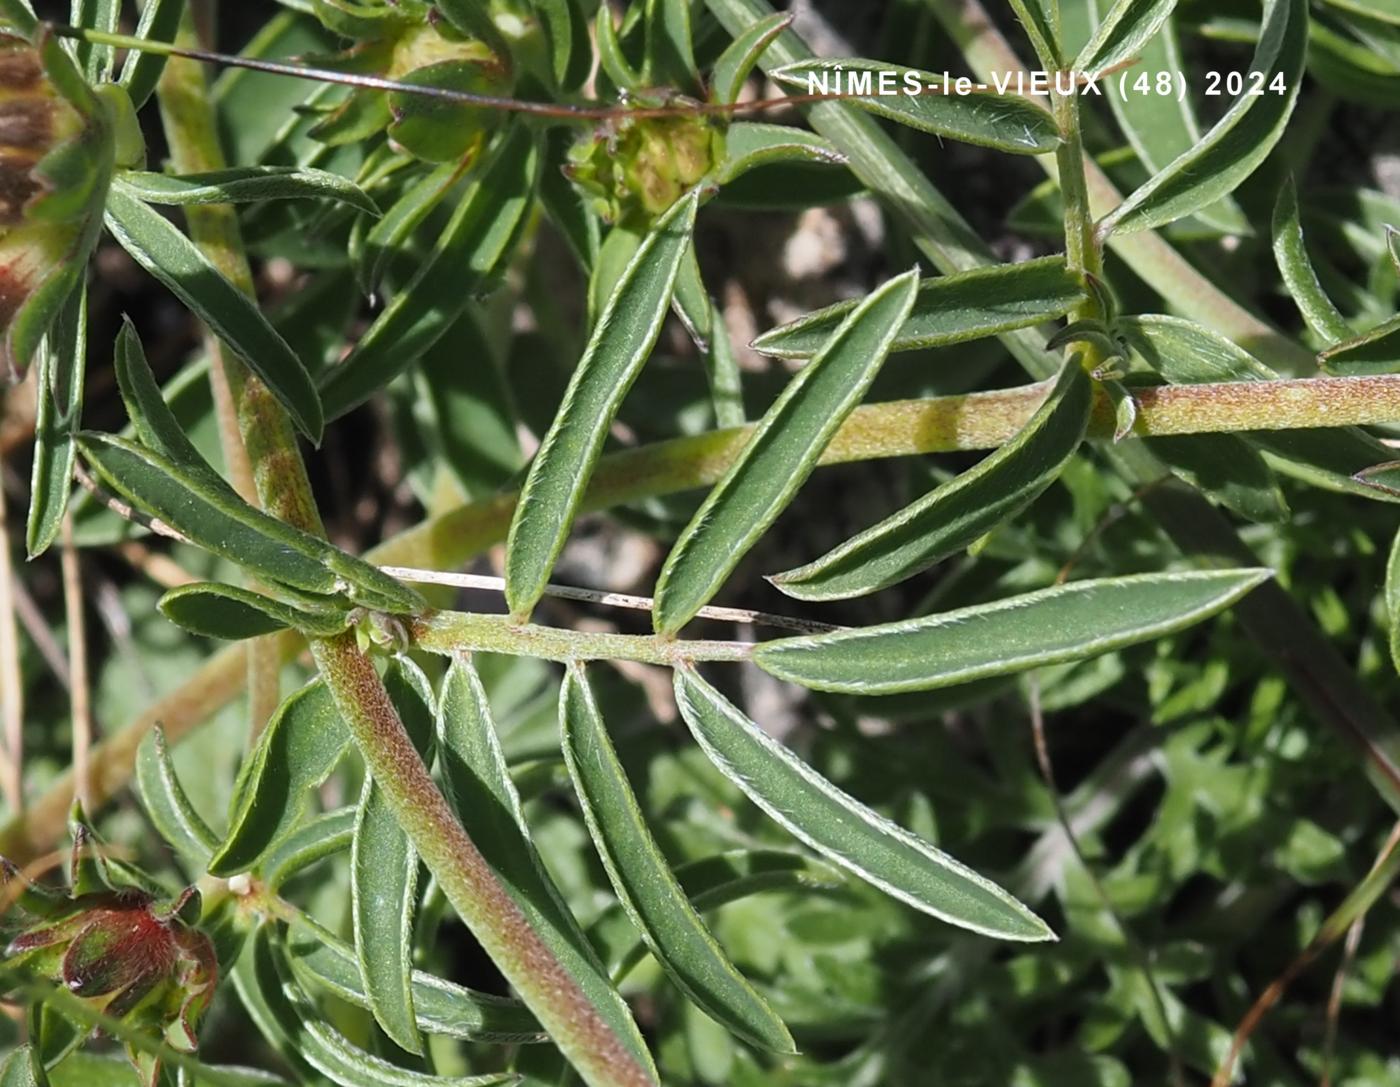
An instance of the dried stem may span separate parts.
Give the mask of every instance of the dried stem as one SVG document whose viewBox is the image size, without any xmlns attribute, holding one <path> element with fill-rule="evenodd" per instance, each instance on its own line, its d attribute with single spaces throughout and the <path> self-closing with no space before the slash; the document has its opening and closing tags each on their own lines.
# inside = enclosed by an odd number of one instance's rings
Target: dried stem
<svg viewBox="0 0 1400 1087">
<path fill-rule="evenodd" d="M 1148 951 L 1119 915 L 1106 888 L 1088 861 L 1067 810 L 1056 780 L 1047 740 L 1040 696 L 1040 684 L 1037 676 L 1032 675 L 1028 684 L 1028 706 L 1037 763 L 1047 788 L 1057 820 L 1074 857 L 1142 975 L 1167 1042 L 1169 1073 L 1174 1087 L 1185 1087 L 1184 1071 L 1179 1054 L 1179 1040 L 1170 1018 Z"/>
<path fill-rule="evenodd" d="M 18 631 L 13 589 L 15 578 L 10 555 L 5 488 L 0 481 L 0 724 L 3 728 L 4 750 L 0 758 L 0 789 L 4 795 L 8 809 L 15 817 L 22 817 L 24 808 L 22 780 L 23 756 L 23 688 L 20 668 Z"/>
<path fill-rule="evenodd" d="M 62 522 L 61 564 L 67 632 L 72 739 L 72 768 L 75 784 L 76 797 L 86 811 L 91 811 L 93 798 L 91 788 L 90 757 L 93 741 L 93 732 L 82 580 L 79 554 L 73 539 L 72 512 L 65 512 Z"/>
<path fill-rule="evenodd" d="M 1235 1066 L 1250 1037 L 1268 1013 L 1282 998 L 1290 984 L 1330 946 L 1345 935 L 1354 924 L 1366 914 L 1400 871 L 1400 822 L 1396 822 L 1366 878 L 1326 920 L 1313 940 L 1256 999 L 1238 1025 L 1227 1054 L 1221 1061 L 1211 1082 L 1211 1087 L 1228 1087 L 1232 1080 Z"/>
</svg>

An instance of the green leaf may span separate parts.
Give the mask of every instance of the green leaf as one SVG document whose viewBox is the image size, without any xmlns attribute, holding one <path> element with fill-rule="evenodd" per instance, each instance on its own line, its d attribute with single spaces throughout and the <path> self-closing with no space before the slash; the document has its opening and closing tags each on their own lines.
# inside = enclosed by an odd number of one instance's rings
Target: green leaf
<svg viewBox="0 0 1400 1087">
<path fill-rule="evenodd" d="M 1149 438 L 1146 445 L 1180 477 L 1226 507 L 1251 520 L 1268 523 L 1280 523 L 1288 518 L 1289 507 L 1278 480 L 1261 454 L 1247 441 L 1231 434 L 1202 434 Z"/>
<path fill-rule="evenodd" d="M 411 982 L 414 918 L 417 902 L 419 859 L 382 790 L 371 777 L 366 779 L 358 808 L 351 858 L 352 917 L 357 959 L 374 1017 L 391 1040 L 410 1053 L 423 1054 L 422 1041 L 417 1029 Z M 385 676 L 385 686 L 405 728 L 421 756 L 431 763 L 435 708 L 430 682 L 418 667 L 405 659 L 395 662 Z"/>
<path fill-rule="evenodd" d="M 1187 152 L 1200 141 L 1200 127 L 1189 99 L 1172 94 L 1140 93 L 1129 85 L 1143 73 L 1177 73 L 1186 71 L 1173 21 L 1169 19 L 1139 50 L 1140 62 L 1130 70 L 1122 86 L 1117 77 L 1103 81 L 1104 94 L 1119 125 L 1149 175 L 1158 173 L 1179 156 Z M 1248 219 L 1232 198 L 1226 195 L 1194 214 L 1202 223 L 1225 234 L 1247 234 L 1252 232 Z M 1106 6 L 1108 0 L 1097 0 L 1099 8 Z M 1047 181 L 1057 195 L 1059 187 Z M 1059 230 L 1063 219 L 1062 214 L 1056 224 Z"/>
<path fill-rule="evenodd" d="M 858 405 L 888 354 L 897 332 L 910 315 L 918 284 L 916 269 L 888 282 L 853 309 L 814 358 L 791 381 L 760 422 L 724 477 L 717 483 L 676 542 L 657 580 L 654 620 L 657 633 L 670 634 L 680 629 L 707 603 L 742 558 L 781 513 L 814 468 L 824 448 L 849 413 Z"/>
<path fill-rule="evenodd" d="M 1232 605 L 1273 574 L 1268 569 L 1236 569 L 1136 575 L 1079 582 L 920 618 L 830 634 L 766 642 L 753 653 L 754 662 L 773 675 L 814 689 L 870 695 L 934 689 L 1022 671 L 1045 665 L 1085 659 L 1182 630 Z"/>
<path fill-rule="evenodd" d="M 731 962 L 681 888 L 650 831 L 610 740 L 581 664 L 568 668 L 560 696 L 560 718 L 563 753 L 591 836 L 621 904 L 673 981 L 696 1005 L 731 1032 L 764 1049 L 780 1053 L 796 1052 L 785 1024 Z"/>
<path fill-rule="evenodd" d="M 1157 227 L 1206 207 L 1233 190 L 1259 166 L 1282 135 L 1299 93 L 1308 43 L 1307 0 L 1267 0 L 1257 49 L 1246 71 L 1263 75 L 1264 94 L 1251 93 L 1252 81 L 1219 120 L 1194 147 L 1179 156 L 1131 194 L 1099 224 L 1100 234 L 1132 232 Z M 1267 88 L 1279 77 L 1285 89 L 1280 93 Z"/>
<path fill-rule="evenodd" d="M 511 53 L 510 48 L 494 21 L 488 4 L 481 0 L 433 0 L 453 27 L 469 37 L 478 39 L 487 44 L 494 53 L 508 63 Z"/>
<path fill-rule="evenodd" d="M 158 518 L 195 543 L 250 570 L 268 580 L 287 584 L 309 592 L 330 593 L 336 589 L 336 578 L 323 561 L 325 545 L 233 497 L 223 488 L 213 487 L 204 476 L 191 473 L 152 450 L 111 435 L 82 431 L 77 438 L 81 451 L 109 487 L 141 511 Z"/>
<path fill-rule="evenodd" d="M 30 1046 L 25 1045 L 11 1051 L 0 1064 L 0 1087 L 47 1087 L 48 1081 L 43 1066 Z"/>
<path fill-rule="evenodd" d="M 1400 533 L 1398 533 L 1392 546 L 1386 570 L 1385 597 L 1389 628 L 1389 644 L 1393 666 L 1400 671 Z"/>
<path fill-rule="evenodd" d="M 603 73 L 622 91 L 635 91 L 645 86 L 645 77 L 634 69 L 626 57 L 613 22 L 613 13 L 610 5 L 599 5 L 594 22 L 597 56 Z"/>
<path fill-rule="evenodd" d="M 325 858 L 350 849 L 359 806 L 347 806 L 314 817 L 281 838 L 263 857 L 262 864 L 264 882 L 269 889 L 275 891 L 284 883 L 312 865 Z"/>
<path fill-rule="evenodd" d="M 0 0 L 0 17 L 13 26 L 21 36 L 27 39 L 32 39 L 39 23 L 28 0 Z"/>
<path fill-rule="evenodd" d="M 698 87 L 699 79 L 694 57 L 690 9 L 690 0 L 646 0 L 644 81 L 653 86 Z"/>
<path fill-rule="evenodd" d="M 577 511 L 584 490 L 619 407 L 652 350 L 666 316 L 679 268 L 692 236 L 700 194 L 698 188 L 680 200 L 657 223 L 636 252 L 607 301 L 570 382 L 562 404 L 531 465 L 509 531 L 505 574 L 507 601 L 513 615 L 526 616 L 542 594 Z"/>
<path fill-rule="evenodd" d="M 1392 374 L 1400 371 L 1400 317 L 1396 317 L 1359 336 L 1350 336 L 1320 352 L 1318 358 L 1323 369 L 1329 373 L 1341 376 L 1356 377 Z"/>
<path fill-rule="evenodd" d="M 799 839 L 831 861 L 910 906 L 955 925 L 996 938 L 1023 941 L 1054 939 L 1047 925 L 1006 891 L 837 788 L 742 714 L 692 669 L 675 671 L 676 696 L 681 713 L 707 757 L 763 811 Z"/>
<path fill-rule="evenodd" d="M 1355 478 L 1358 483 L 1396 497 L 1400 497 L 1400 461 L 1391 461 L 1368 467 L 1355 474 Z"/>
<path fill-rule="evenodd" d="M 515 1077 L 504 1072 L 480 1076 L 437 1076 L 405 1069 L 356 1047 L 329 1024 L 296 981 L 285 948 L 266 923 L 257 929 L 235 968 L 234 976 L 246 1004 L 258 1004 L 261 1014 L 254 1013 L 259 1026 L 281 1053 L 291 1052 L 333 1082 L 344 1087 L 485 1087 L 513 1082 Z"/>
<path fill-rule="evenodd" d="M 349 624 L 348 612 L 344 610 L 318 613 L 299 609 L 260 593 L 220 583 L 193 583 L 168 591 L 158 600 L 158 607 L 168 619 L 184 629 L 201 636 L 229 640 L 239 640 L 258 637 L 289 628 L 317 637 L 330 637 L 346 629 Z"/>
<path fill-rule="evenodd" d="M 1285 285 L 1308 326 L 1322 341 L 1331 342 L 1353 338 L 1353 331 L 1326 293 L 1319 281 L 1307 252 L 1300 217 L 1295 183 L 1291 175 L 1281 188 L 1274 208 L 1272 226 L 1274 255 Z"/>
<path fill-rule="evenodd" d="M 310 791 L 323 783 L 350 745 L 350 735 L 325 685 L 318 679 L 285 699 L 276 711 L 239 773 L 228 834 L 208 864 L 209 873 L 226 877 L 256 868 L 274 842 L 297 825 L 307 811 Z"/>
<path fill-rule="evenodd" d="M 180 782 L 169 754 L 163 728 L 158 722 L 138 747 L 136 763 L 136 780 L 146 814 L 161 835 L 191 866 L 195 873 L 203 874 L 218 843 L 218 838 L 194 808 Z"/>
<path fill-rule="evenodd" d="M 1071 66 L 1072 70 L 1090 74 L 1097 74 L 1138 56 L 1143 46 L 1154 36 L 1171 14 L 1177 0 L 1117 0 L 1101 20 L 1094 35 L 1081 51 Z"/>
<path fill-rule="evenodd" d="M 532 928 L 615 1035 L 644 1069 L 653 1069 L 652 1059 L 628 1008 L 611 983 L 606 972 L 549 875 L 531 839 L 518 794 L 508 772 L 481 681 L 469 659 L 457 657 L 449 668 L 440 690 L 437 741 L 446 792 L 459 816 L 470 826 L 477 847 Z"/>
<path fill-rule="evenodd" d="M 1063 256 L 1053 256 L 921 280 L 911 316 L 897 333 L 891 351 L 903 351 L 951 345 L 1061 318 L 1086 299 L 1082 278 L 1067 266 Z M 814 354 L 858 303 L 854 301 L 834 304 L 760 335 L 752 345 L 757 351 L 783 358 L 807 358 Z"/>
<path fill-rule="evenodd" d="M 70 9 L 70 25 L 114 34 L 119 28 L 121 0 L 73 0 Z M 94 85 L 110 80 L 114 67 L 115 52 L 111 46 L 84 41 L 74 41 L 75 54 L 88 82 Z"/>
<path fill-rule="evenodd" d="M 802 600 L 832 600 L 864 595 L 906 580 L 970 545 L 1023 510 L 1057 479 L 1084 438 L 1093 405 L 1093 383 L 1073 353 L 1043 404 L 1015 437 L 969 470 L 933 490 L 914 503 L 806 565 L 768 578 L 780 591 Z"/>
<path fill-rule="evenodd" d="M 423 405 L 434 423 L 433 436 L 441 458 L 456 477 L 466 495 L 474 499 L 492 495 L 518 473 L 524 460 L 515 426 L 515 413 L 479 314 L 469 307 L 452 330 L 426 353 L 420 363 L 416 384 Z"/>
<path fill-rule="evenodd" d="M 1064 67 L 1059 44 L 1059 0 L 1010 0 L 1010 5 L 1030 41 L 1038 59 L 1046 71 L 1057 71 Z"/>
<path fill-rule="evenodd" d="M 139 337 L 129 319 L 124 316 L 114 349 L 114 367 L 121 396 L 134 431 L 141 444 L 164 457 L 198 479 L 212 492 L 224 496 L 226 500 L 237 503 L 243 502 L 233 488 L 209 463 L 195 446 L 169 406 L 150 368 Z"/>
<path fill-rule="evenodd" d="M 194 244 L 170 222 L 149 207 L 119 179 L 113 180 L 108 196 L 105 215 L 108 229 L 133 259 L 169 289 L 246 362 L 276 396 L 298 428 L 314 443 L 319 443 L 323 427 L 321 400 L 304 365 L 251 299 L 222 275 Z"/>
<path fill-rule="evenodd" d="M 372 294 L 378 287 L 391 260 L 400 255 L 415 231 L 461 180 L 464 168 L 460 161 L 439 165 L 411 183 L 366 234 L 356 255 L 356 274 L 362 289 Z"/>
<path fill-rule="evenodd" d="M 536 1042 L 545 1040 L 538 1024 L 524 1006 L 517 1001 L 464 988 L 416 969 L 411 973 L 418 1028 L 429 1034 L 492 1043 Z M 288 924 L 288 952 L 294 972 L 304 983 L 319 987 L 360 1008 L 370 1008 L 353 949 L 311 918 L 298 913 Z"/>
<path fill-rule="evenodd" d="M 794 852 L 739 849 L 689 862 L 676 868 L 675 875 L 694 910 L 709 911 L 759 893 L 786 892 L 808 896 L 814 891 L 834 891 L 844 885 L 844 878 L 823 863 Z M 647 946 L 639 937 L 626 945 L 609 948 L 609 964 L 613 978 L 621 980 L 646 956 Z M 598 931 L 601 923 L 595 923 L 593 931 Z"/>
<path fill-rule="evenodd" d="M 315 594 L 345 593 L 358 604 L 400 614 L 420 611 L 425 605 L 420 595 L 371 565 L 250 506 L 224 485 L 216 485 L 207 477 L 212 470 L 202 460 L 192 471 L 151 450 L 111 435 L 82 431 L 77 437 L 79 448 L 107 485 L 138 510 L 155 517 L 195 543 L 250 570 L 265 580 Z"/>
<path fill-rule="evenodd" d="M 139 110 L 154 92 L 164 69 L 167 58 L 161 54 L 140 50 L 133 50 L 128 53 L 118 80 L 119 85 L 125 88 L 135 108 Z M 174 41 L 185 6 L 185 0 L 146 0 L 142 7 L 134 35 L 146 41 L 170 43 Z"/>
<path fill-rule="evenodd" d="M 710 82 L 710 98 L 712 102 L 727 104 L 737 102 L 749 77 L 766 49 L 792 23 L 792 15 L 784 13 L 775 13 L 757 21 L 735 37 L 713 65 Z"/>
<path fill-rule="evenodd" d="M 214 172 L 176 175 L 139 171 L 123 171 L 118 178 L 131 196 L 148 204 L 184 206 L 243 203 L 290 199 L 325 199 L 345 204 L 374 216 L 380 215 L 378 206 L 358 185 L 336 173 L 307 167 L 263 165 L 228 169 Z"/>
<path fill-rule="evenodd" d="M 720 186 L 728 185 L 750 171 L 765 166 L 789 164 L 810 164 L 820 166 L 844 166 L 847 160 L 827 140 L 813 133 L 788 126 L 750 122 L 736 122 L 726 133 L 724 160 L 716 173 Z"/>
<path fill-rule="evenodd" d="M 788 64 L 770 73 L 774 81 L 804 93 L 838 92 L 852 95 L 850 102 L 883 117 L 928 133 L 1017 154 L 1041 154 L 1055 151 L 1062 141 L 1050 113 L 1019 96 L 985 91 L 959 95 L 950 85 L 945 92 L 943 75 L 861 58 L 832 59 L 820 58 Z"/>
<path fill-rule="evenodd" d="M 26 548 L 31 559 L 46 551 L 58 536 L 71 491 L 77 452 L 74 436 L 82 421 L 87 342 L 87 290 L 82 286 L 70 295 L 63 309 L 46 336 L 39 357 L 36 379 L 36 412 L 30 504 L 26 528 Z"/>
<path fill-rule="evenodd" d="M 538 143 L 526 125 L 513 125 L 497 140 L 436 244 L 406 286 L 387 305 L 344 361 L 328 371 L 321 385 L 328 417 L 336 418 L 365 401 L 422 355 L 452 326 L 474 294 L 488 287 L 501 273 L 529 219 L 540 159 Z"/>
</svg>

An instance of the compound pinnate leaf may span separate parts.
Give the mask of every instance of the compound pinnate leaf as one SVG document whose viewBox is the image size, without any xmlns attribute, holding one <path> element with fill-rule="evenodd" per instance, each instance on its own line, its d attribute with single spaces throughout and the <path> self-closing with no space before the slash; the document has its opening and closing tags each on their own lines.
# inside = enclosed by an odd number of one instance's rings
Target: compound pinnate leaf
<svg viewBox="0 0 1400 1087">
<path fill-rule="evenodd" d="M 581 665 L 569 666 L 560 695 L 560 718 L 563 753 L 592 838 L 620 902 L 663 968 L 696 1005 L 732 1032 L 765 1049 L 782 1053 L 796 1052 L 793 1041 L 781 1019 L 728 958 L 680 886 L 651 833 L 612 744 Z"/>
<path fill-rule="evenodd" d="M 781 34 L 792 22 L 791 14 L 777 13 L 759 20 L 733 39 L 713 65 L 710 82 L 710 98 L 717 103 L 732 103 L 737 101 L 744 86 L 763 53 L 777 36 Z"/>
<path fill-rule="evenodd" d="M 138 194 L 115 178 L 107 198 L 106 217 L 108 229 L 132 258 L 182 300 L 212 331 L 242 358 L 276 396 L 296 425 L 313 443 L 319 443 L 323 427 L 321 399 L 305 366 L 249 296 L 224 277 L 192 242 L 168 220 L 142 202 Z"/>
<path fill-rule="evenodd" d="M 174 623 L 186 630 L 203 636 L 228 640 L 239 640 L 261 636 L 289 628 L 298 630 L 311 636 L 328 637 L 343 631 L 350 624 L 347 610 L 318 612 L 306 611 L 253 591 L 218 583 L 196 583 L 178 587 L 165 593 L 158 602 L 161 612 Z"/>
<path fill-rule="evenodd" d="M 1229 193 L 1256 170 L 1282 135 L 1299 92 L 1308 42 L 1308 17 L 1306 0 L 1267 0 L 1258 45 L 1246 72 L 1250 73 L 1244 90 L 1217 123 L 1197 143 L 1138 188 L 1100 223 L 1100 234 L 1150 229 L 1183 217 L 1209 205 Z"/>
<path fill-rule="evenodd" d="M 235 790 L 229 832 L 208 864 L 210 874 L 228 876 L 254 868 L 278 839 L 297 825 L 307 809 L 310 790 L 322 784 L 350 745 L 350 735 L 325 685 L 319 679 L 284 699 L 240 771 Z"/>
<path fill-rule="evenodd" d="M 862 398 L 887 356 L 896 333 L 908 318 L 918 285 L 917 270 L 891 280 L 853 309 L 810 363 L 792 380 L 760 422 L 725 476 L 717 483 L 678 539 L 658 578 L 654 619 L 658 633 L 675 633 L 705 605 L 745 554 L 775 520 L 808 477 L 833 434 Z"/>
<path fill-rule="evenodd" d="M 30 505 L 26 528 L 26 548 L 31 558 L 45 552 L 58 536 L 68 504 L 77 452 L 74 436 L 81 422 L 87 341 L 87 291 L 81 287 L 70 294 L 62 311 L 43 342 L 37 367 L 35 431 Z"/>
<path fill-rule="evenodd" d="M 940 75 L 862 58 L 822 59 L 794 62 L 770 73 L 775 81 L 802 93 L 826 93 L 830 91 L 852 94 L 852 102 L 876 114 L 918 130 L 1011 153 L 1041 154 L 1055 151 L 1062 141 L 1050 113 L 1018 96 L 987 91 L 959 94 L 950 87 L 945 89 Z"/>
<path fill-rule="evenodd" d="M 405 1051 L 421 1054 L 424 1048 L 417 1029 L 411 981 L 414 916 L 417 904 L 419 859 L 381 787 L 369 776 L 364 784 L 357 812 L 351 857 L 352 917 L 356 955 L 373 1016 L 388 1036 Z M 430 762 L 434 728 L 435 701 L 427 677 L 411 661 L 399 660 L 385 674 L 385 686 L 418 752 Z"/>
<path fill-rule="evenodd" d="M 1154 36 L 1171 14 L 1177 0 L 1118 0 L 1103 17 L 1094 35 L 1081 51 L 1071 67 L 1074 71 L 1095 74 L 1114 67 L 1138 54 L 1142 46 Z"/>
<path fill-rule="evenodd" d="M 1027 327 L 1062 317 L 1084 301 L 1087 294 L 1081 277 L 1067 267 L 1061 255 L 921 280 L 911 315 L 895 336 L 892 352 L 950 345 Z M 759 352 L 783 358 L 805 358 L 813 355 L 858 303 L 853 301 L 837 304 L 811 313 L 759 336 L 752 345 Z"/>
<path fill-rule="evenodd" d="M 899 583 L 968 546 L 1021 511 L 1055 481 L 1084 438 L 1093 405 L 1093 383 L 1075 355 L 1070 357 L 1045 402 L 1015 437 L 971 469 L 926 494 L 923 498 L 808 564 L 768 579 L 782 592 L 803 600 L 830 600 L 859 596 Z"/>
<path fill-rule="evenodd" d="M 158 723 L 142 742 L 138 750 L 136 765 L 136 778 L 144 810 L 164 839 L 202 874 L 218 843 L 218 838 L 193 807 L 179 780 L 169 753 L 163 729 Z"/>
<path fill-rule="evenodd" d="M 437 742 L 446 793 L 461 817 L 469 820 L 476 845 L 541 940 L 581 990 L 634 1060 L 655 1078 L 653 1061 L 627 1006 L 613 986 L 605 970 L 548 872 L 532 841 L 518 794 L 510 777 L 481 680 L 469 658 L 456 657 L 443 681 L 438 702 Z"/>
<path fill-rule="evenodd" d="M 679 267 L 691 240 L 700 194 L 698 188 L 684 197 L 660 219 L 636 251 L 599 315 L 591 338 L 572 377 L 563 402 L 532 463 L 509 530 L 506 565 L 506 597 L 513 615 L 526 616 L 541 596 L 566 537 L 617 410 L 651 352 L 666 316 Z"/>
<path fill-rule="evenodd" d="M 1353 331 L 1322 287 L 1307 252 L 1299 212 L 1295 182 L 1290 176 L 1281 188 L 1274 208 L 1272 226 L 1274 256 L 1285 285 L 1308 326 L 1317 335 L 1328 342 L 1351 339 Z"/>
<path fill-rule="evenodd" d="M 930 690 L 1068 661 L 1081 660 L 1176 632 L 1224 610 L 1272 575 L 1272 570 L 1250 568 L 1193 572 L 1165 572 L 1078 582 L 921 618 L 836 633 L 764 643 L 755 651 L 753 661 L 770 674 L 814 689 L 868 695 Z"/>
<path fill-rule="evenodd" d="M 326 199 L 344 203 L 377 217 L 379 207 L 358 185 L 333 172 L 298 166 L 257 166 L 234 168 L 206 173 L 174 175 L 140 171 L 126 171 L 119 175 L 122 184 L 132 196 L 146 203 L 180 206 L 252 202 L 287 199 Z"/>
<path fill-rule="evenodd" d="M 723 774 L 743 790 L 755 804 L 795 836 L 828 859 L 908 905 L 960 927 L 1006 940 L 1037 941 L 1055 938 L 1046 924 L 1007 892 L 837 788 L 757 726 L 691 669 L 678 669 L 675 675 L 676 698 L 683 716 L 700 746 Z"/>
</svg>

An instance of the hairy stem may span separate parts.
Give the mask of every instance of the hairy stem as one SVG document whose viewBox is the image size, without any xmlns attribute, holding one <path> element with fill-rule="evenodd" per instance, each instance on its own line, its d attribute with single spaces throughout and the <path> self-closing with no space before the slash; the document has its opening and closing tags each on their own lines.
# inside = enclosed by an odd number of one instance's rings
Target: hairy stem
<svg viewBox="0 0 1400 1087">
<path fill-rule="evenodd" d="M 267 391 L 229 347 L 209 332 L 204 339 L 211 360 L 210 377 L 217 426 L 227 475 L 235 490 L 249 503 L 259 505 L 262 498 L 245 435 L 253 427 L 253 414 L 266 415 Z M 159 87 L 160 110 L 170 148 L 171 164 L 177 172 L 194 173 L 217 170 L 226 165 L 222 149 L 216 140 L 187 138 L 198 129 L 208 89 L 199 64 L 179 58 L 169 61 Z M 186 208 L 186 220 L 191 237 L 223 276 L 251 296 L 255 295 L 253 277 L 244 251 L 234 209 L 228 204 Z M 271 639 L 259 638 L 247 645 L 249 745 L 253 745 L 280 702 L 280 660 Z M 178 36 L 179 42 L 196 45 L 195 12 L 187 8 Z"/>
<path fill-rule="evenodd" d="M 1167 387 L 1142 391 L 1137 425 L 1149 434 L 1199 433 L 1217 428 L 1262 429 L 1281 424 L 1316 426 L 1344 406 L 1350 424 L 1400 418 L 1400 377 Z M 1024 425 L 1045 393 L 1043 384 L 1012 390 L 862 406 L 854 412 L 823 454 L 823 465 L 921 454 L 989 449 L 1004 442 Z M 749 428 L 733 428 L 644 446 L 603 457 L 589 483 L 584 507 L 594 511 L 711 485 L 722 476 L 748 436 Z M 154 722 L 161 721 L 172 745 L 240 693 L 244 646 L 234 646 L 217 654 L 183 685 L 94 749 L 93 803 L 97 806 L 114 796 L 128 781 L 138 744 Z M 511 492 L 450 509 L 373 548 L 365 557 L 382 564 L 437 569 L 456 568 L 504 539 L 518 496 Z M 1295 683 L 1323 698 L 1322 691 L 1346 692 L 1345 666 L 1333 651 L 1319 652 L 1305 629 L 1291 622 L 1288 595 L 1269 582 L 1236 607 L 1253 627 L 1282 660 Z M 23 860 L 51 848 L 62 835 L 73 790 L 71 774 L 59 777 L 28 813 L 0 829 L 0 854 Z M 1221 516 L 1183 493 L 1163 496 L 1154 491 L 1146 498 L 1203 553 L 1231 554 L 1234 565 L 1255 562 Z M 1346 715 L 1366 723 L 1356 726 L 1379 742 L 1387 727 L 1368 701 L 1338 696 L 1353 708 Z M 1111 438 L 1114 422 L 1110 405 L 1104 398 L 1097 403 L 1090 434 L 1101 439 Z M 286 633 L 275 638 L 278 661 L 291 660 L 301 642 Z"/>
<path fill-rule="evenodd" d="M 371 660 L 357 650 L 353 635 L 312 642 L 312 653 L 374 779 L 381 784 L 400 824 L 460 915 L 590 1087 L 642 1087 L 653 1081 L 530 927 L 450 809 L 412 743 Z M 324 532 L 290 421 L 264 384 L 227 352 L 221 360 L 260 501 L 267 511 L 308 532 Z M 225 166 L 204 72 L 191 58 L 171 58 L 163 81 L 161 105 L 173 163 L 184 171 L 212 171 Z M 252 284 L 236 216 L 231 207 L 189 208 L 191 237 L 208 256 L 247 290 Z"/>
<path fill-rule="evenodd" d="M 670 637 L 583 631 L 516 622 L 507 616 L 443 611 L 428 613 L 407 624 L 407 636 L 416 648 L 445 655 L 475 651 L 522 655 L 565 663 L 594 660 L 631 661 L 673 667 L 684 663 L 744 661 L 754 649 L 750 643 L 721 641 L 680 640 Z"/>
<path fill-rule="evenodd" d="M 1354 742 L 1359 728 L 1379 742 L 1360 743 L 1369 775 L 1389 804 L 1400 810 L 1400 789 L 1396 788 L 1393 761 L 1376 759 L 1377 752 L 1400 746 L 1400 727 L 1366 689 L 1312 619 L 1282 588 L 1266 596 L 1254 594 L 1235 610 L 1317 718 Z M 993 255 L 964 219 L 881 127 L 857 109 L 843 103 L 820 103 L 807 112 L 813 126 L 847 156 L 852 171 L 906 224 L 915 245 L 944 272 L 994 264 Z M 1171 304 L 1283 369 L 1314 367 L 1311 354 L 1232 301 L 1151 231 L 1126 235 L 1115 251 Z M 994 70 L 1019 71 L 1020 64 L 977 0 L 933 0 L 935 10 L 982 79 Z M 1162 521 L 1163 528 L 1188 555 L 1200 550 L 1199 530 L 1212 538 L 1207 553 L 1250 552 L 1220 513 L 1200 494 L 1182 492 L 1176 517 Z M 1163 465 L 1140 443 L 1124 442 L 1104 450 L 1104 456 L 1134 488 L 1163 475 Z M 998 337 L 1031 375 L 1045 379 L 1058 364 L 1030 329 Z M 732 34 L 773 13 L 767 0 L 707 0 L 708 7 Z M 766 70 L 812 57 L 812 52 L 790 31 L 774 41 L 760 63 Z M 1120 198 L 1092 162 L 1085 162 L 1085 175 L 1094 212 L 1111 208 Z M 1053 157 L 1037 156 L 1048 172 L 1057 170 Z M 1324 413 L 1318 422 L 1331 425 Z M 1287 645 L 1277 636 L 1286 631 Z"/>
<path fill-rule="evenodd" d="M 1312 355 L 1260 317 L 1246 309 L 1207 278 L 1153 230 L 1112 236 L 1107 245 L 1140 277 L 1178 311 L 1213 328 L 1285 372 L 1306 372 L 1314 366 Z M 931 7 L 958 47 L 967 64 L 980 79 L 990 79 L 992 74 L 1023 72 L 1023 65 L 979 0 L 930 0 Z M 1094 219 L 1101 217 L 1121 202 L 1122 195 L 1092 159 L 1079 159 Z M 1064 188 L 1060 157 L 1036 156 L 1037 163 Z"/>
</svg>

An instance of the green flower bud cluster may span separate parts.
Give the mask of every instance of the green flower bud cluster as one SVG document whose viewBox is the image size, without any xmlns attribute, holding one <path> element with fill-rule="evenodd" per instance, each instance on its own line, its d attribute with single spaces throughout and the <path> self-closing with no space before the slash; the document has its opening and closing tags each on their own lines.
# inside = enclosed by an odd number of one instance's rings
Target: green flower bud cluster
<svg viewBox="0 0 1400 1087">
<path fill-rule="evenodd" d="M 605 220 L 644 230 L 689 189 L 713 172 L 724 156 L 723 126 L 710 117 L 698 114 L 661 117 L 627 118 L 607 124 L 572 149 L 565 172 Z"/>
</svg>

